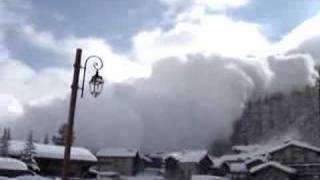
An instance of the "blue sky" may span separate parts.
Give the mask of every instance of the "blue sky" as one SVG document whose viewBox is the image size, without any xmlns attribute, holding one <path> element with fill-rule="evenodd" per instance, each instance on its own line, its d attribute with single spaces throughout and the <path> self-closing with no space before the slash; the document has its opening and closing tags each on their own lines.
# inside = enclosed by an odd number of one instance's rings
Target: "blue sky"
<svg viewBox="0 0 320 180">
<path fill-rule="evenodd" d="M 254 0 L 249 3 L 249 5 L 238 9 L 235 9 L 229 12 L 232 17 L 243 20 L 248 21 L 255 22 L 263 26 L 263 32 L 270 40 L 276 41 L 280 39 L 284 35 L 289 32 L 305 20 L 319 13 L 320 5 L 320 1 L 316 0 L 306 0 L 308 1 L 300 0 L 270 0 L 266 1 L 260 0 Z"/>
<path fill-rule="evenodd" d="M 59 37 L 69 34 L 73 34 L 80 37 L 93 36 L 104 38 L 114 46 L 116 50 L 127 50 L 131 44 L 130 40 L 133 35 L 143 29 L 149 29 L 160 26 L 165 26 L 170 25 L 170 21 L 164 22 L 163 16 L 170 7 L 166 4 L 160 1 L 154 0 L 119 0 L 121 1 L 107 0 L 79 1 L 75 0 L 63 1 L 46 1 L 29 0 L 31 8 L 26 14 L 30 17 L 29 21 L 39 30 L 50 31 Z M 313 16 L 319 11 L 320 3 L 318 0 L 310 0 L 306 1 L 302 0 L 271 0 L 267 1 L 257 0 L 252 0 L 247 5 L 237 8 L 228 9 L 224 14 L 236 19 L 257 23 L 263 26 L 262 31 L 270 40 L 279 40 L 280 38 L 306 19 Z M 184 8 L 189 8 L 185 4 Z"/>
<path fill-rule="evenodd" d="M 150 74 L 152 64 L 160 59 L 171 57 L 181 57 L 187 54 L 199 53 L 216 54 L 235 57 L 251 55 L 268 55 L 273 54 L 279 43 L 283 49 L 294 48 L 286 37 L 304 22 L 320 14 L 320 0 L 270 0 L 266 1 L 258 0 L 226 0 L 222 1 L 214 0 L 96 0 L 86 1 L 70 0 L 66 1 L 36 0 L 3 0 L 0 4 L 0 47 L 1 51 L 0 57 L 7 62 L 20 63 L 35 73 L 54 69 L 66 73 L 70 71 L 75 48 L 79 47 L 84 48 L 87 55 L 91 53 L 106 57 L 113 68 L 108 69 L 106 74 L 110 80 L 118 82 L 130 78 L 144 77 Z M 296 41 L 296 46 L 300 43 Z"/>
<path fill-rule="evenodd" d="M 3 2 L 11 5 L 6 6 L 12 11 L 27 19 L 26 23 L 32 24 L 35 29 L 39 31 L 48 31 L 58 38 L 62 38 L 71 34 L 77 37 L 83 37 L 94 36 L 104 39 L 111 44 L 115 51 L 124 52 L 130 50 L 132 43 L 132 37 L 141 30 L 148 30 L 158 27 L 171 27 L 174 15 L 191 7 L 191 1 L 181 1 L 173 5 L 160 0 L 122 0 L 118 1 L 112 0 L 103 0 L 81 1 L 74 0 L 64 1 L 54 1 L 46 0 L 42 1 L 32 0 L 28 0 L 24 2 L 28 7 L 22 11 L 18 1 L 11 1 L 6 0 Z M 256 23 L 262 26 L 261 31 L 270 41 L 276 41 L 289 32 L 299 24 L 318 13 L 320 6 L 320 1 L 316 0 L 270 0 L 266 1 L 258 0 L 251 0 L 246 5 L 235 8 L 230 8 L 223 11 L 208 11 L 208 13 L 219 14 L 225 14 L 233 19 Z M 165 15 L 172 6 L 176 6 L 181 8 L 168 17 Z M 27 47 L 25 51 L 29 51 Z"/>
<path fill-rule="evenodd" d="M 109 61 L 109 68 L 105 72 L 110 81 L 122 81 L 128 78 L 144 77 L 150 74 L 152 64 L 160 59 L 171 57 L 181 57 L 187 54 L 199 53 L 216 54 L 235 57 L 250 55 L 267 55 L 272 54 L 276 43 L 287 49 L 292 44 L 282 40 L 305 21 L 316 16 L 320 13 L 320 0 L 270 0 L 266 1 L 258 0 L 169 0 L 98 0 L 85 1 L 71 0 L 66 1 L 36 0 L 2 0 L 0 4 L 0 47 L 1 51 L 0 55 L 4 62 L 18 63 L 25 68 L 38 75 L 45 71 L 50 71 L 69 74 L 72 64 L 75 48 L 80 47 L 85 49 L 86 55 L 95 54 L 105 57 Z"/>
<path fill-rule="evenodd" d="M 140 29 L 151 28 L 158 24 L 161 20 L 162 10 L 166 7 L 157 1 L 143 1 L 139 0 L 135 1 L 114 1 L 106 0 L 84 1 L 70 0 L 62 3 L 58 1 L 33 1 L 32 4 L 35 10 L 31 20 L 35 23 L 35 26 L 41 30 L 48 30 L 53 31 L 54 34 L 58 36 L 62 36 L 70 33 L 80 37 L 92 36 L 96 36 L 104 38 L 118 49 L 123 50 L 129 47 L 130 39 L 133 34 L 138 32 Z"/>
</svg>

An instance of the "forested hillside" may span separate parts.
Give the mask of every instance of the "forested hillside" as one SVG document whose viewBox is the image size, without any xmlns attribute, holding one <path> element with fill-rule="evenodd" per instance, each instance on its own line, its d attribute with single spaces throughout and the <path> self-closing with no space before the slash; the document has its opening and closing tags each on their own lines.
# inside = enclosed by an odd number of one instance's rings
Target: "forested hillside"
<svg viewBox="0 0 320 180">
<path fill-rule="evenodd" d="M 319 92 L 318 85 L 313 87 L 306 87 L 302 90 L 296 91 L 286 94 L 276 94 L 257 100 L 247 103 L 247 105 L 240 120 L 236 122 L 233 135 L 231 139 L 232 144 L 262 143 L 273 140 L 282 140 L 288 138 L 293 138 L 306 141 L 316 145 L 320 145 L 320 131 L 319 108 Z"/>
</svg>

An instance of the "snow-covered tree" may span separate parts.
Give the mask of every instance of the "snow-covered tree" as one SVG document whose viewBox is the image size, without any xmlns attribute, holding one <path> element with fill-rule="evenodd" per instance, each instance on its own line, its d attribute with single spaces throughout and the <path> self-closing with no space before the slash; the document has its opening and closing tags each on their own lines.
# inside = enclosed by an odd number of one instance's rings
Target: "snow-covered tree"
<svg viewBox="0 0 320 180">
<path fill-rule="evenodd" d="M 11 129 L 10 128 L 6 128 L 6 132 L 7 130 L 6 134 L 8 142 L 10 142 L 11 138 Z"/>
<path fill-rule="evenodd" d="M 32 161 L 33 157 L 35 153 L 35 148 L 33 135 L 33 131 L 30 131 L 27 137 L 25 142 L 25 146 L 23 152 L 22 160 L 27 163 L 30 161 Z"/>
<path fill-rule="evenodd" d="M 43 143 L 45 144 L 49 144 L 49 135 L 47 133 L 46 136 L 44 138 Z"/>
<path fill-rule="evenodd" d="M 67 132 L 68 124 L 65 123 L 61 125 L 57 133 L 57 134 L 52 137 L 52 142 L 57 145 L 64 145 L 66 141 L 67 137 Z M 73 142 L 75 138 L 74 137 L 74 132 L 73 135 L 72 142 Z"/>
<path fill-rule="evenodd" d="M 255 99 L 251 101 L 252 106 L 248 106 L 244 109 L 242 117 L 236 123 L 233 136 L 233 142 L 238 143 L 244 142 L 244 137 L 247 137 L 249 143 L 259 143 L 271 140 L 282 140 L 288 138 L 303 140 L 312 144 L 320 146 L 320 133 L 319 118 L 320 114 L 319 110 L 320 94 L 320 84 L 319 82 L 314 86 L 308 86 L 304 88 L 298 89 L 291 92 L 274 93 L 260 99 Z"/>
<path fill-rule="evenodd" d="M 33 131 L 31 130 L 28 135 L 25 142 L 25 146 L 22 155 L 21 160 L 26 163 L 29 168 L 30 169 L 36 171 L 40 170 L 34 158 L 36 147 L 34 143 L 34 140 Z"/>
<path fill-rule="evenodd" d="M 0 156 L 6 157 L 7 155 L 8 157 L 9 149 L 9 142 L 11 138 L 10 130 L 9 128 L 5 128 L 3 132 L 3 134 L 0 140 Z"/>
</svg>

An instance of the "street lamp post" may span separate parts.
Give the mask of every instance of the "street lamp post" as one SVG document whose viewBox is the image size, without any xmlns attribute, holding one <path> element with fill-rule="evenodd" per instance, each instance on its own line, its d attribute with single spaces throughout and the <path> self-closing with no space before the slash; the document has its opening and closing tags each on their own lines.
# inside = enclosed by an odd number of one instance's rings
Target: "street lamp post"
<svg viewBox="0 0 320 180">
<path fill-rule="evenodd" d="M 65 145 L 64 157 L 63 168 L 63 180 L 68 180 L 68 178 L 70 167 L 70 158 L 72 142 L 73 132 L 74 119 L 76 107 L 77 93 L 79 88 L 81 91 L 81 97 L 83 97 L 83 93 L 85 88 L 84 83 L 85 85 L 85 80 L 87 65 L 88 61 L 92 59 L 96 60 L 93 65 L 96 71 L 95 75 L 93 76 L 92 77 L 89 83 L 90 87 L 90 93 L 95 97 L 97 97 L 102 91 L 103 86 L 104 82 L 102 77 L 99 74 L 99 70 L 101 70 L 103 66 L 103 63 L 101 58 L 97 56 L 90 56 L 86 59 L 84 67 L 81 66 L 81 62 L 82 50 L 77 48 L 74 67 L 73 79 L 71 87 L 71 96 L 70 101 L 68 118 L 67 135 Z M 83 74 L 82 87 L 78 87 L 79 81 L 79 77 L 81 68 L 83 68 Z"/>
</svg>

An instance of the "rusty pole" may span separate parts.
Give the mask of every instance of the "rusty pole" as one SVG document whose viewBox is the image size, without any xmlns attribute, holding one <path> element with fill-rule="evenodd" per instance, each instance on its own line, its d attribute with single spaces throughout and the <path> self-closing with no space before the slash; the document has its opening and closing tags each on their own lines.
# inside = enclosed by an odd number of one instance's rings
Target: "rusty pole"
<svg viewBox="0 0 320 180">
<path fill-rule="evenodd" d="M 70 157 L 72 142 L 73 133 L 73 129 L 75 113 L 77 96 L 78 89 L 79 75 L 81 67 L 81 58 L 82 50 L 77 48 L 75 60 L 74 69 L 73 79 L 71 87 L 71 96 L 70 101 L 68 118 L 67 135 L 65 145 L 64 157 L 63 168 L 63 180 L 68 180 L 68 178 L 70 167 Z"/>
</svg>

